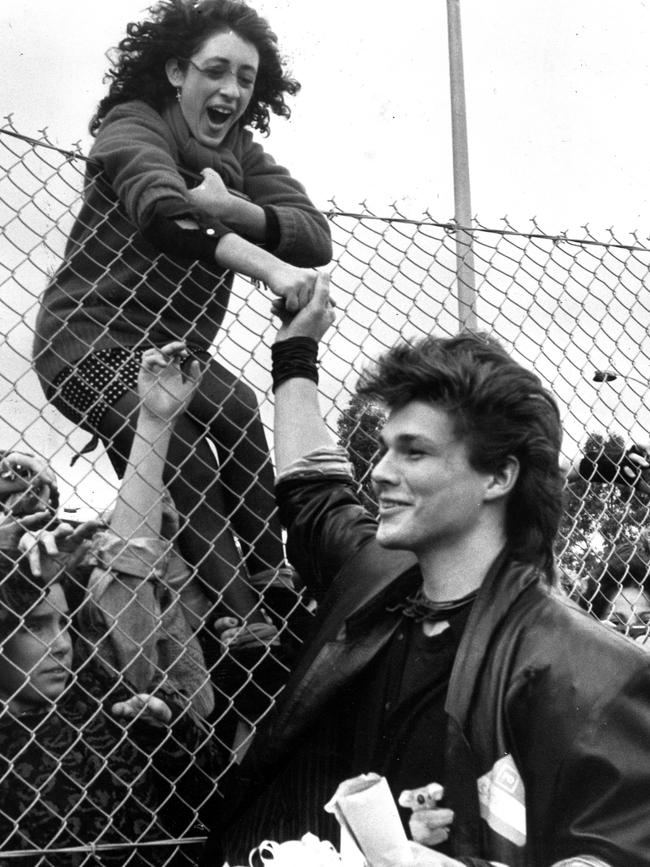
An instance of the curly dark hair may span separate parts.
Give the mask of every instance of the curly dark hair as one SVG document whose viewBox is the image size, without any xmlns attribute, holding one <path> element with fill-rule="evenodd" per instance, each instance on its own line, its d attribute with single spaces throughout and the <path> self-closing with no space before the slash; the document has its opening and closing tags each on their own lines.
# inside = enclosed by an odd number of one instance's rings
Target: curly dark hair
<svg viewBox="0 0 650 867">
<path fill-rule="evenodd" d="M 462 333 L 452 338 L 428 337 L 414 344 L 399 344 L 380 358 L 375 368 L 363 375 L 356 390 L 362 395 L 382 401 L 393 411 L 415 400 L 426 401 L 450 413 L 456 436 L 466 443 L 470 465 L 477 471 L 490 473 L 499 470 L 509 456 L 517 458 L 520 465 L 518 478 L 506 504 L 506 534 L 512 556 L 539 565 L 550 584 L 555 581 L 553 546 L 562 513 L 562 477 L 559 461 L 562 431 L 557 404 L 536 375 L 515 361 L 496 340 L 487 334 Z"/>
<path fill-rule="evenodd" d="M 111 82 L 108 93 L 100 102 L 89 126 L 92 135 L 96 134 L 104 117 L 115 105 L 132 100 L 143 100 L 159 111 L 173 97 L 174 89 L 167 79 L 165 65 L 168 60 L 177 58 L 181 68 L 200 48 L 205 41 L 216 33 L 231 30 L 244 40 L 254 45 L 259 54 L 260 64 L 252 98 L 241 122 L 254 127 L 266 135 L 269 131 L 270 112 L 283 117 L 290 117 L 290 109 L 285 100 L 285 94 L 296 95 L 301 85 L 285 72 L 276 37 L 266 20 L 242 0 L 200 0 L 194 3 L 183 0 L 164 0 L 149 9 L 150 18 L 139 23 L 130 22 L 126 29 L 127 34 L 110 56 L 112 66 L 105 79 Z"/>
</svg>

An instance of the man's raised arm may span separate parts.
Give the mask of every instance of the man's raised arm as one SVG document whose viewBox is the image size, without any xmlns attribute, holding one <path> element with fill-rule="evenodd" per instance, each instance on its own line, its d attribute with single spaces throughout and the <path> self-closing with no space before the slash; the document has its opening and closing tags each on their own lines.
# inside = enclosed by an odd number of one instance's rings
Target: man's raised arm
<svg viewBox="0 0 650 867">
<path fill-rule="evenodd" d="M 333 305 L 329 295 L 329 274 L 318 273 L 312 300 L 294 316 L 279 313 L 283 321 L 273 347 L 273 369 L 275 400 L 275 418 L 274 435 L 276 470 L 278 476 L 297 460 L 318 449 L 335 445 L 321 413 L 317 390 L 317 361 L 318 343 L 334 320 Z"/>
</svg>

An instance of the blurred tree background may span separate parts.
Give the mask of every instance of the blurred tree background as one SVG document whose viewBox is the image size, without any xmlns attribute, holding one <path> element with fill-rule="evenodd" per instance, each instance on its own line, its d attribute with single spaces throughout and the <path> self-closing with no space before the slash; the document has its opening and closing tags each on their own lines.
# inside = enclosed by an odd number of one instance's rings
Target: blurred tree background
<svg viewBox="0 0 650 867">
<path fill-rule="evenodd" d="M 363 504 L 375 518 L 377 514 L 377 502 L 372 487 L 370 475 L 379 446 L 379 433 L 386 419 L 386 412 L 381 406 L 363 397 L 354 394 L 349 404 L 338 419 L 337 428 L 339 444 L 347 450 L 359 485 L 360 496 Z"/>
</svg>

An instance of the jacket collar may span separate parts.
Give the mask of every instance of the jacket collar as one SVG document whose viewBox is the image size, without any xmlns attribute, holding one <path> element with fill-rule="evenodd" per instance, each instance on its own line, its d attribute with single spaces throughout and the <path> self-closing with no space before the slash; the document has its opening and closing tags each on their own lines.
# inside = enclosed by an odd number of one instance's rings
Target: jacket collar
<svg viewBox="0 0 650 867">
<path fill-rule="evenodd" d="M 477 678 L 493 633 L 507 616 L 514 603 L 532 586 L 541 583 L 541 573 L 537 567 L 510 559 L 508 551 L 505 547 L 492 563 L 481 586 L 469 616 L 453 667 L 445 707 L 448 714 L 456 719 L 460 726 L 464 724 L 472 698 Z"/>
</svg>

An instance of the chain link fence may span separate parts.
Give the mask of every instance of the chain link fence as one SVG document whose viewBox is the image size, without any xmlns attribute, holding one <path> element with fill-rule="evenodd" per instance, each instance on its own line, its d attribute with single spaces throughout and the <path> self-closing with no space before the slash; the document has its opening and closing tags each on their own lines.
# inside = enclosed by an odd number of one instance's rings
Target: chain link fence
<svg viewBox="0 0 650 867">
<path fill-rule="evenodd" d="M 241 569 L 255 602 L 278 634 L 246 655 L 228 654 L 214 635 L 214 618 L 230 613 L 217 593 L 197 609 L 196 571 L 186 566 L 170 575 L 167 602 L 157 597 L 143 644 L 169 646 L 166 669 L 156 671 L 152 682 L 172 704 L 174 724 L 155 727 L 140 719 L 130 728 L 119 727 L 106 707 L 105 695 L 126 689 L 125 675 L 115 665 L 107 682 L 101 640 L 90 646 L 81 626 L 88 570 L 99 562 L 90 555 L 65 564 L 73 585 L 68 592 L 79 657 L 62 698 L 33 718 L 4 711 L 0 724 L 3 743 L 0 778 L 0 864 L 190 863 L 204 834 L 198 815 L 233 760 L 230 748 L 249 733 L 270 708 L 313 614 L 314 605 L 291 570 L 270 568 L 261 574 Z M 586 225 L 580 238 L 545 230 L 534 221 L 518 230 L 505 217 L 500 227 L 473 225 L 477 326 L 496 335 L 525 366 L 533 367 L 558 398 L 565 424 L 564 458 L 567 468 L 578 454 L 584 458 L 569 478 L 558 555 L 564 588 L 594 616 L 609 621 L 638 642 L 648 639 L 650 543 L 646 534 L 650 496 L 643 461 L 650 425 L 646 397 L 650 371 L 650 306 L 646 284 L 650 261 L 650 246 L 635 234 L 594 237 Z M 46 400 L 31 364 L 35 319 L 42 293 L 58 266 L 81 199 L 87 160 L 81 154 L 21 135 L 9 122 L 0 132 L 0 222 L 3 228 L 0 263 L 0 450 L 43 457 L 60 481 L 59 518 L 75 526 L 104 513 L 115 499 L 118 479 L 102 447 L 85 452 L 89 434 L 70 422 Z M 360 369 L 399 338 L 412 339 L 429 333 L 452 334 L 458 330 L 455 225 L 426 213 L 415 219 L 394 206 L 375 214 L 364 205 L 347 212 L 333 201 L 327 213 L 336 249 L 331 274 L 338 319 L 321 352 L 320 398 L 332 432 L 350 447 L 365 502 L 374 508 L 368 477 L 382 410 L 353 398 Z M 253 389 L 269 443 L 273 437 L 270 386 L 270 349 L 275 329 L 264 289 L 237 277 L 213 354 Z M 46 599 L 37 586 L 14 623 L 0 617 L 3 663 L 30 624 L 30 607 Z M 170 672 L 191 644 L 196 669 L 180 691 L 164 691 L 175 678 Z M 197 700 L 208 679 L 215 702 L 210 711 Z M 171 624 L 175 608 L 183 610 L 184 629 Z M 236 549 L 244 560 L 245 546 L 230 526 Z M 162 668 L 158 650 L 148 661 Z"/>
</svg>

